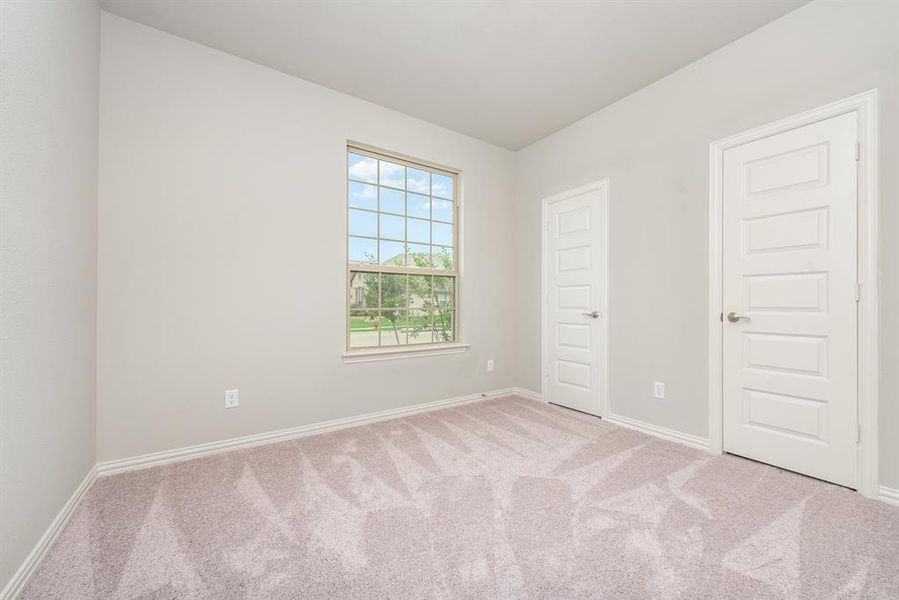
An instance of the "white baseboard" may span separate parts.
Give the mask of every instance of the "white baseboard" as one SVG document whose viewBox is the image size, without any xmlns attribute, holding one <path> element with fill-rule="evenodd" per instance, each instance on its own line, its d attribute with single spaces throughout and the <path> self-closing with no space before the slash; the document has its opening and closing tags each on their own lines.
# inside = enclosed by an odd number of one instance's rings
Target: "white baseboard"
<svg viewBox="0 0 899 600">
<path fill-rule="evenodd" d="M 515 387 L 511 388 L 511 392 L 516 395 L 520 396 L 524 398 L 540 402 L 544 402 L 541 392 L 537 392 L 524 388 Z"/>
<path fill-rule="evenodd" d="M 609 414 L 603 418 L 605 421 L 642 432 L 657 437 L 670 441 L 680 443 L 695 448 L 706 450 L 710 449 L 707 439 L 666 428 L 619 415 Z"/>
<path fill-rule="evenodd" d="M 533 392 L 524 393 L 514 387 L 482 393 L 418 404 L 410 406 L 284 429 L 214 442 L 185 447 L 128 458 L 102 462 L 97 464 L 97 476 L 104 476 L 176 462 L 229 451 L 314 435 L 440 409 L 507 395 L 516 395 L 533 398 Z"/>
<path fill-rule="evenodd" d="M 709 450 L 709 444 L 707 439 L 666 428 L 623 416 L 609 413 L 611 414 L 601 417 L 604 421 L 635 430 L 660 438 L 704 450 Z M 540 393 L 523 388 L 513 388 L 515 394 L 524 397 L 543 402 L 545 401 Z"/>
<path fill-rule="evenodd" d="M 36 570 L 65 527 L 74 511 L 92 485 L 96 478 L 97 472 L 96 466 L 93 466 L 60 511 L 21 565 L 0 593 L 0 600 L 12 600 L 17 597 Z"/>
<path fill-rule="evenodd" d="M 899 489 L 895 489 L 889 488 L 885 486 L 879 486 L 879 499 L 883 502 L 896 506 L 899 506 Z"/>
</svg>

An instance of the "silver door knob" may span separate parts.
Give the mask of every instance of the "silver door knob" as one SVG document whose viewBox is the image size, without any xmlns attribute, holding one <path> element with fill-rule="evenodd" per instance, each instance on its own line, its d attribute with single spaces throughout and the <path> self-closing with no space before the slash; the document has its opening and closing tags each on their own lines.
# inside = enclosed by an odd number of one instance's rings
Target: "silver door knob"
<svg viewBox="0 0 899 600">
<path fill-rule="evenodd" d="M 583 316 L 589 317 L 593 319 L 598 319 L 600 315 L 601 314 L 597 311 L 593 311 L 589 313 L 582 313 Z"/>
<path fill-rule="evenodd" d="M 727 319 L 732 323 L 737 323 L 742 319 L 747 321 L 751 320 L 751 317 L 739 314 L 735 312 L 731 312 L 727 314 Z"/>
</svg>

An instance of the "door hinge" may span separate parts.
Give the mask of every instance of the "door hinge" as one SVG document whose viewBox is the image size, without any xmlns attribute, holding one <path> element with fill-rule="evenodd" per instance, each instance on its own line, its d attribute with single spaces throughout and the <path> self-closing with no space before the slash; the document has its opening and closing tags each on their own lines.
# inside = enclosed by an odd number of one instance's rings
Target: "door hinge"
<svg viewBox="0 0 899 600">
<path fill-rule="evenodd" d="M 855 147 L 855 160 L 858 161 L 860 160 L 860 142 L 856 142 Z"/>
<path fill-rule="evenodd" d="M 547 234 L 550 230 L 550 225 L 548 220 L 544 222 L 545 228 L 545 232 L 547 232 Z"/>
<path fill-rule="evenodd" d="M 854 294 L 855 292 L 855 300 L 856 302 L 860 302 L 861 296 L 861 283 L 859 282 L 855 284 Z"/>
<path fill-rule="evenodd" d="M 857 424 L 856 437 L 856 444 L 860 444 L 861 438 L 861 428 L 860 424 Z"/>
<path fill-rule="evenodd" d="M 544 367 L 543 372 L 544 379 L 548 378 L 548 367 Z"/>
</svg>

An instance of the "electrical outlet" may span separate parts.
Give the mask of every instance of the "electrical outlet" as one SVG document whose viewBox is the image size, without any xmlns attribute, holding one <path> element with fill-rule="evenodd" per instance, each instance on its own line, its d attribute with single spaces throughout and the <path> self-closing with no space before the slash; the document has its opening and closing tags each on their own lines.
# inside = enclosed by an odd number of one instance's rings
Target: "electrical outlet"
<svg viewBox="0 0 899 600">
<path fill-rule="evenodd" d="M 487 361 L 486 366 L 486 370 L 491 373 L 494 369 L 494 361 L 495 360 L 491 359 Z"/>
<path fill-rule="evenodd" d="M 657 399 L 665 399 L 665 384 L 661 382 L 654 382 L 654 397 Z"/>
<path fill-rule="evenodd" d="M 233 389 L 231 390 L 225 390 L 225 409 L 235 408 L 239 406 L 239 389 Z"/>
</svg>

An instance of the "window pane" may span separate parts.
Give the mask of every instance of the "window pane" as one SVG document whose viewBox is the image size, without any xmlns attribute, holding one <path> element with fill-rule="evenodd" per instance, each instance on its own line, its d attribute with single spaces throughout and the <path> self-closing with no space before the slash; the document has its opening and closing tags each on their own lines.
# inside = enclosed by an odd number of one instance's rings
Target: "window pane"
<svg viewBox="0 0 899 600">
<path fill-rule="evenodd" d="M 401 189 L 405 189 L 405 166 L 385 161 L 380 161 L 380 184 Z"/>
<path fill-rule="evenodd" d="M 433 316 L 431 311 L 427 310 L 413 310 L 409 312 L 408 323 L 408 344 L 434 343 L 434 339 Z"/>
<path fill-rule="evenodd" d="M 380 340 L 381 346 L 390 346 L 403 345 L 407 343 L 406 329 L 407 323 L 407 314 L 405 310 L 385 309 L 381 309 L 381 323 Z"/>
<path fill-rule="evenodd" d="M 372 311 L 358 310 L 351 310 L 350 317 L 350 348 L 375 347 L 379 345 L 378 316 L 377 310 Z"/>
<path fill-rule="evenodd" d="M 377 160 L 366 156 L 349 153 L 348 160 L 348 178 L 366 182 L 377 183 Z"/>
<path fill-rule="evenodd" d="M 432 218 L 437 221 L 441 221 L 451 223 L 453 222 L 453 205 L 452 201 L 438 199 L 433 197 L 431 200 Z"/>
<path fill-rule="evenodd" d="M 430 189 L 430 173 L 427 171 L 407 167 L 407 191 L 416 192 L 427 195 Z"/>
<path fill-rule="evenodd" d="M 429 309 L 434 308 L 432 296 L 432 277 L 425 275 L 409 275 L 409 309 Z"/>
<path fill-rule="evenodd" d="M 450 270 L 454 270 L 454 265 L 452 248 L 437 246 L 432 246 L 432 260 L 435 269 Z"/>
<path fill-rule="evenodd" d="M 405 262 L 404 244 L 402 242 L 380 241 L 380 263 L 386 265 L 403 266 Z"/>
<path fill-rule="evenodd" d="M 349 263 L 378 263 L 377 240 L 349 237 Z"/>
<path fill-rule="evenodd" d="M 379 277 L 378 273 L 359 272 L 351 272 L 350 280 L 349 295 L 350 308 L 355 309 L 370 309 L 378 307 L 379 297 Z"/>
<path fill-rule="evenodd" d="M 424 268 L 433 268 L 432 265 L 430 255 L 430 246 L 426 244 L 418 244 L 410 243 L 406 245 L 407 249 L 407 258 L 406 265 L 411 267 Z"/>
<path fill-rule="evenodd" d="M 371 210 L 377 210 L 377 186 L 354 182 L 349 182 L 348 202 L 351 207 L 363 208 Z"/>
<path fill-rule="evenodd" d="M 426 219 L 430 218 L 430 197 L 417 194 L 410 193 L 407 195 L 408 201 L 407 208 L 408 216 L 417 217 Z"/>
<path fill-rule="evenodd" d="M 454 277 L 434 276 L 434 300 L 438 308 L 451 308 L 455 306 L 454 297 Z"/>
<path fill-rule="evenodd" d="M 405 213 L 405 195 L 402 191 L 394 190 L 387 188 L 380 188 L 380 211 L 402 215 Z"/>
<path fill-rule="evenodd" d="M 453 229 L 452 225 L 438 222 L 432 222 L 432 242 L 436 244 L 451 246 L 453 245 Z"/>
<path fill-rule="evenodd" d="M 377 219 L 377 213 L 351 209 L 349 212 L 349 234 L 354 236 L 377 237 L 377 228 L 378 224 Z"/>
<path fill-rule="evenodd" d="M 410 242 L 429 243 L 430 241 L 430 221 L 408 218 L 407 221 L 407 238 Z"/>
<path fill-rule="evenodd" d="M 390 215 L 382 214 L 380 216 L 380 237 L 383 239 L 404 240 L 404 231 L 405 221 L 402 217 Z"/>
<path fill-rule="evenodd" d="M 438 310 L 435 315 L 434 320 L 434 332 L 435 342 L 449 342 L 454 341 L 455 337 L 454 325 L 455 315 L 454 311 L 450 310 Z"/>
<path fill-rule="evenodd" d="M 407 307 L 407 275 L 391 274 L 381 274 L 381 307 Z"/>
<path fill-rule="evenodd" d="M 453 179 L 450 177 L 442 175 L 436 173 L 432 173 L 432 181 L 431 194 L 436 197 L 448 199 L 453 199 Z"/>
</svg>

